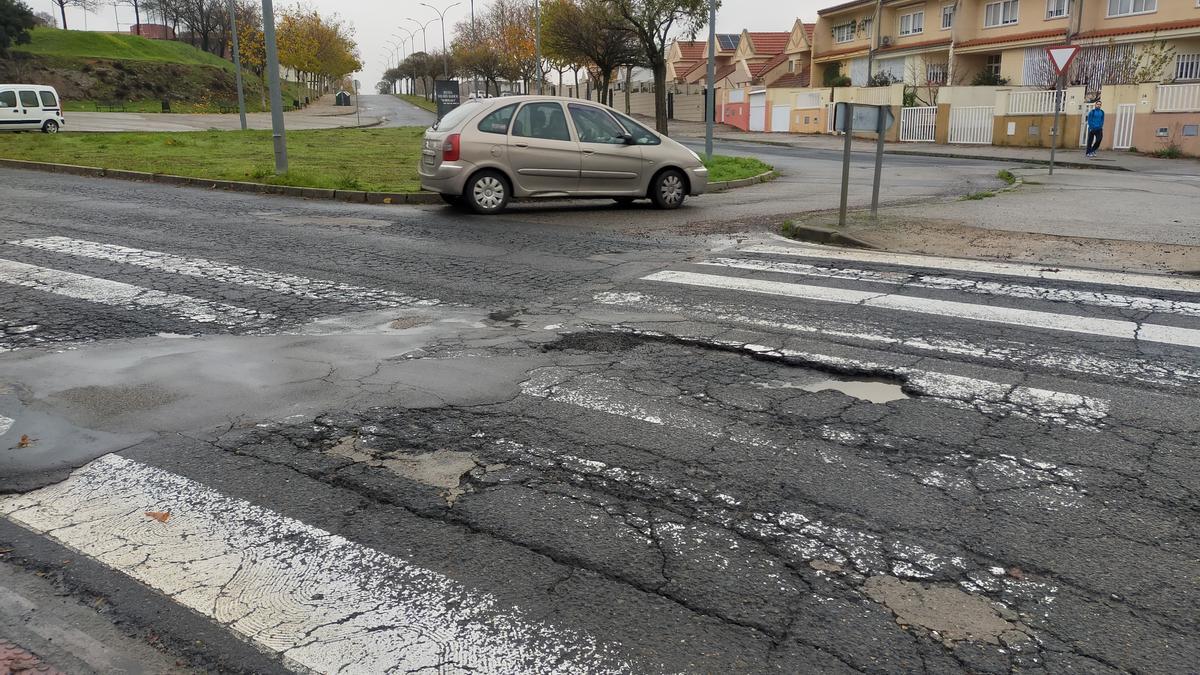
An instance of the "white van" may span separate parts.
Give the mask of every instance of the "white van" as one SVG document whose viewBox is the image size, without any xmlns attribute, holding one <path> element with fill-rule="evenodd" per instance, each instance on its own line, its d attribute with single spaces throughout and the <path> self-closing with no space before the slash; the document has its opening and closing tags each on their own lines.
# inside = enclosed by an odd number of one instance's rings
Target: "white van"
<svg viewBox="0 0 1200 675">
<path fill-rule="evenodd" d="M 15 84 L 0 84 L 0 131 L 19 131 L 40 130 L 46 133 L 56 133 L 66 124 L 59 96 L 53 87 L 37 85 Z"/>
</svg>

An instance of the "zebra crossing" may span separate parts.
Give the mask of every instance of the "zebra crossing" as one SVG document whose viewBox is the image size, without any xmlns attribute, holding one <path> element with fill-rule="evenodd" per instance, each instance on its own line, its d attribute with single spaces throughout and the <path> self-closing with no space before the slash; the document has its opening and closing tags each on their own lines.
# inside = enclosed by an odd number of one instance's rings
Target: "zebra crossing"
<svg viewBox="0 0 1200 675">
<path fill-rule="evenodd" d="M 58 236 L 7 241 L 0 253 L 0 299 L 17 289 L 25 289 L 57 298 L 118 311 L 114 324 L 137 316 L 137 326 L 129 328 L 134 335 L 188 332 L 217 332 L 262 333 L 281 329 L 311 318 L 354 310 L 436 306 L 442 304 L 438 299 L 414 297 L 400 292 L 138 248 Z M 86 341 L 93 338 L 64 326 L 47 326 L 45 321 L 11 319 L 0 312 L 0 352 L 38 345 Z M 31 252 L 51 256 L 52 263 L 34 264 L 23 259 Z M 161 331 L 152 330 L 155 320 L 171 322 Z M 222 289 L 232 289 L 233 301 L 218 297 Z M 182 285 L 196 288 L 186 293 L 168 289 Z M 248 307 L 247 297 L 264 304 Z M 93 272 L 89 263 L 99 264 L 100 272 Z"/>
</svg>

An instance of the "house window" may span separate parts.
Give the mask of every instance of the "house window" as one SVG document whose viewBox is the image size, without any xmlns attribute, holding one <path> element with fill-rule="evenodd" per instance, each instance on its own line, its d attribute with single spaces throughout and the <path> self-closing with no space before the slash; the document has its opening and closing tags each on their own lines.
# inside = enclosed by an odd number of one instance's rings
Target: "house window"
<svg viewBox="0 0 1200 675">
<path fill-rule="evenodd" d="M 910 13 L 899 16 L 899 36 L 905 36 L 923 33 L 923 26 L 924 14 L 922 10 Z"/>
<path fill-rule="evenodd" d="M 794 60 L 789 60 L 788 65 L 788 73 L 794 73 L 795 71 L 796 61 Z"/>
<path fill-rule="evenodd" d="M 927 82 L 932 85 L 943 85 L 947 83 L 948 77 L 948 64 L 944 63 L 929 63 L 925 65 L 927 70 L 926 77 Z"/>
<path fill-rule="evenodd" d="M 851 22 L 852 23 L 843 24 L 833 27 L 833 35 L 835 42 L 840 43 L 849 42 L 855 39 L 855 23 Z"/>
<path fill-rule="evenodd" d="M 953 25 L 953 21 L 955 10 L 955 5 L 946 5 L 942 7 L 941 20 L 941 29 L 946 30 L 951 29 Z"/>
<path fill-rule="evenodd" d="M 1019 0 L 1002 0 L 1000 1 L 988 3 L 985 8 L 985 27 L 996 27 L 1016 24 L 1018 22 L 1019 8 Z M 1110 2 L 1119 2 L 1122 0 L 1110 0 Z"/>
<path fill-rule="evenodd" d="M 1000 54 L 988 55 L 984 70 L 995 80 L 1000 78 L 1002 58 Z"/>
<path fill-rule="evenodd" d="M 860 22 L 860 27 L 862 31 L 868 39 L 872 37 L 873 25 L 873 19 L 867 18 Z"/>
<path fill-rule="evenodd" d="M 1113 17 L 1154 12 L 1157 8 L 1157 0 L 1108 0 L 1108 16 Z"/>
<path fill-rule="evenodd" d="M 1072 0 L 1047 0 L 1047 11 L 1046 18 L 1051 19 L 1064 18 L 1068 16 L 1070 12 L 1071 6 L 1073 4 Z"/>
<path fill-rule="evenodd" d="M 1181 54 L 1177 55 L 1176 71 L 1175 76 L 1175 80 L 1200 80 L 1200 53 L 1194 53 L 1190 54 Z"/>
</svg>

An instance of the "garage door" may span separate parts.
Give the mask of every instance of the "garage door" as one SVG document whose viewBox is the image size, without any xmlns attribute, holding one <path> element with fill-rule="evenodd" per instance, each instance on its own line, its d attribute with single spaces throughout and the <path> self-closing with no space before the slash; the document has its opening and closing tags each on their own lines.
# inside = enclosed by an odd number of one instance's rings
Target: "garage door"
<svg viewBox="0 0 1200 675">
<path fill-rule="evenodd" d="M 790 122 L 792 107 L 787 105 L 777 105 L 772 107 L 771 124 L 771 132 L 788 132 L 790 128 Z"/>
<path fill-rule="evenodd" d="M 750 94 L 750 108 L 749 131 L 766 131 L 766 112 L 767 106 L 766 91 Z"/>
</svg>

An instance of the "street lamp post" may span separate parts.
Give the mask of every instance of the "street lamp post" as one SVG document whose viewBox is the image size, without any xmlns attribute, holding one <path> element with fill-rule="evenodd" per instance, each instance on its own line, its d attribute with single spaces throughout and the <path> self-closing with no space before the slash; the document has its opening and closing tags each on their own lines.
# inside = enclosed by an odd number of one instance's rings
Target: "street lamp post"
<svg viewBox="0 0 1200 675">
<path fill-rule="evenodd" d="M 536 81 L 537 89 L 537 93 L 540 97 L 543 93 L 542 53 L 541 40 L 541 32 L 542 26 L 541 21 L 540 0 L 535 0 L 536 31 L 535 32 L 535 66 L 537 73 Z"/>
<path fill-rule="evenodd" d="M 413 52 L 414 54 L 416 50 L 415 33 L 401 26 L 397 26 L 397 30 L 402 31 L 407 34 L 407 38 L 394 34 L 392 36 L 400 40 L 402 45 L 407 44 L 411 44 Z M 402 56 L 407 57 L 402 50 Z M 415 93 L 415 88 L 414 90 L 408 93 Z M 403 82 L 401 86 L 403 87 Z"/>
<path fill-rule="evenodd" d="M 241 64 L 238 32 L 234 0 L 229 0 L 228 9 L 230 17 L 233 59 L 235 70 L 240 126 L 241 130 L 245 131 L 247 127 L 246 111 Z"/>
<path fill-rule="evenodd" d="M 428 48 L 426 30 L 427 26 L 433 23 L 437 19 L 432 19 L 424 23 L 416 19 L 410 17 L 405 20 L 414 22 L 419 27 L 421 31 L 423 51 L 428 54 Z"/>
<path fill-rule="evenodd" d="M 470 0 L 470 14 L 472 38 L 473 41 L 478 39 L 475 15 L 475 4 L 474 0 Z M 478 95 L 479 88 L 478 76 L 476 72 L 473 76 L 473 86 L 472 95 Z"/>
<path fill-rule="evenodd" d="M 461 2 L 455 2 L 440 10 L 436 7 L 430 4 L 423 2 L 418 3 L 435 11 L 438 15 L 438 20 L 441 25 L 443 54 L 444 70 L 444 77 L 449 78 L 449 68 L 448 55 L 445 30 L 445 14 L 451 9 L 461 4 Z"/>
<path fill-rule="evenodd" d="M 276 173 L 280 174 L 288 172 L 288 163 L 280 81 L 278 56 L 272 0 L 262 0 L 263 22 L 266 63 L 269 79 L 269 89 L 271 105 L 272 126 Z"/>
</svg>

